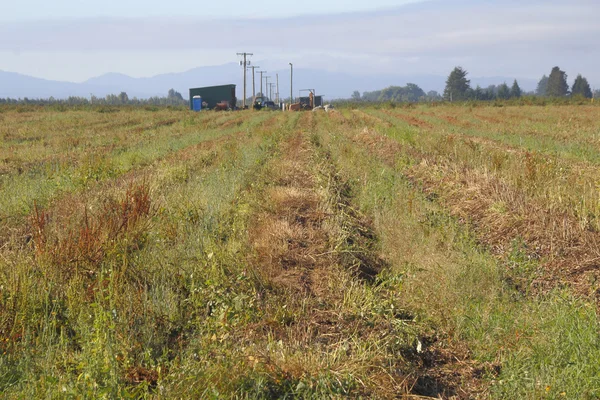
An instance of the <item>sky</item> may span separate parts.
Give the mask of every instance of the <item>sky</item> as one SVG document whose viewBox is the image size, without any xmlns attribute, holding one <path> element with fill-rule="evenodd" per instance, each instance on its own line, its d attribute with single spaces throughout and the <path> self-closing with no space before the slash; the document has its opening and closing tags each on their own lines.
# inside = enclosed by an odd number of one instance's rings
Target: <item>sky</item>
<svg viewBox="0 0 600 400">
<path fill-rule="evenodd" d="M 11 3 L 0 15 L 0 21 L 31 21 L 53 18 L 119 17 L 141 18 L 169 16 L 173 17 L 188 16 L 230 19 L 231 18 L 260 18 L 283 17 L 311 14 L 323 14 L 358 11 L 365 11 L 399 6 L 405 4 L 418 2 L 422 0 L 312 0 L 304 0 L 300 3 L 291 1 L 273 0 L 249 1 L 177 0 L 105 0 L 99 1 L 77 0 L 37 0 L 17 1 L 2 0 Z"/>
<path fill-rule="evenodd" d="M 108 0 L 91 2 L 84 0 L 29 0 L 21 2 L 11 1 L 0 14 L 0 69 L 48 79 L 80 82 L 112 71 L 138 77 L 188 70 L 198 66 L 217 65 L 239 60 L 235 52 L 247 51 L 270 68 L 282 68 L 292 61 L 296 66 L 359 74 L 418 74 L 447 75 L 454 66 L 461 65 L 473 76 L 510 76 L 533 79 L 549 73 L 556 64 L 568 73 L 570 82 L 579 72 L 600 89 L 600 47 L 596 43 L 600 33 L 600 0 L 389 0 L 305 0 L 298 2 L 279 0 L 248 1 L 148 0 Z"/>
</svg>

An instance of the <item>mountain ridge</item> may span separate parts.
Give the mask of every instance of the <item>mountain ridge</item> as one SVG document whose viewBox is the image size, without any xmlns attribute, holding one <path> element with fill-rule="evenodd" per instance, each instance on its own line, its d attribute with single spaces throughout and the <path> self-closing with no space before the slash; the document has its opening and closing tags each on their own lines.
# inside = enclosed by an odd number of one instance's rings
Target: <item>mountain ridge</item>
<svg viewBox="0 0 600 400">
<path fill-rule="evenodd" d="M 233 83 L 237 85 L 238 98 L 243 96 L 242 71 L 237 63 L 229 63 L 224 65 L 195 67 L 185 71 L 165 73 L 147 77 L 136 78 L 122 73 L 111 72 L 90 78 L 80 83 L 51 80 L 0 70 L 0 97 L 21 98 L 66 98 L 70 96 L 88 97 L 92 94 L 99 97 L 125 92 L 131 97 L 146 98 L 156 96 L 165 96 L 171 87 L 187 97 L 189 88 Z M 435 90 L 441 93 L 445 85 L 446 77 L 432 74 L 352 74 L 345 72 L 334 72 L 318 69 L 294 68 L 294 79 L 295 97 L 300 89 L 314 89 L 328 99 L 341 98 L 349 98 L 356 89 L 360 92 L 379 90 L 391 86 L 404 86 L 408 83 L 415 83 L 426 91 Z M 270 82 L 275 82 L 275 74 L 279 73 L 280 94 L 283 99 L 289 97 L 289 68 L 270 72 Z M 491 84 L 512 83 L 515 77 L 492 76 L 494 77 L 471 77 L 471 85 L 486 87 Z M 524 91 L 535 90 L 537 81 L 532 79 L 516 78 Z M 247 97 L 252 96 L 252 77 L 250 73 L 247 77 Z M 260 91 L 260 82 L 256 81 L 256 92 Z"/>
</svg>

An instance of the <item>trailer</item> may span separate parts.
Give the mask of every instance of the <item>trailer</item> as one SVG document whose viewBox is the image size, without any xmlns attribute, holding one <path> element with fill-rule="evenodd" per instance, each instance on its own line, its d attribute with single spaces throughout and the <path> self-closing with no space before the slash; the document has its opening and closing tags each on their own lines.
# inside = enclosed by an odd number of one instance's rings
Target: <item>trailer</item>
<svg viewBox="0 0 600 400">
<path fill-rule="evenodd" d="M 196 95 L 202 97 L 202 103 L 206 103 L 206 107 L 201 108 L 216 109 L 218 104 L 222 108 L 225 102 L 229 109 L 235 109 L 237 101 L 235 93 L 236 93 L 236 84 L 228 84 L 226 85 L 213 86 L 197 88 L 189 88 L 189 99 L 190 110 L 194 110 L 193 99 Z"/>
</svg>

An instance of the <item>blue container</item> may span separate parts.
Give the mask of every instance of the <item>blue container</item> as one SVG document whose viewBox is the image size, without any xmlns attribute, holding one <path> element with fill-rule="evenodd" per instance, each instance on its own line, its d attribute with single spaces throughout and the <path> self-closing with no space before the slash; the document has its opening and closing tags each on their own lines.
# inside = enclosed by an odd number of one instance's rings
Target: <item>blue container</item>
<svg viewBox="0 0 600 400">
<path fill-rule="evenodd" d="M 202 108 L 202 100 L 201 96 L 194 96 L 193 99 L 193 111 L 199 112 Z"/>
</svg>

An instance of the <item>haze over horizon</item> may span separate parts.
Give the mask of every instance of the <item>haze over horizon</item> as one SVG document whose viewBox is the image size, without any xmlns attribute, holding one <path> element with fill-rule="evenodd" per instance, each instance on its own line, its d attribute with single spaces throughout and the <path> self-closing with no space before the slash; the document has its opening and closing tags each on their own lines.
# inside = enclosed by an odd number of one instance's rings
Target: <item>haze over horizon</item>
<svg viewBox="0 0 600 400">
<path fill-rule="evenodd" d="M 120 73 L 135 77 L 146 77 L 167 73 L 186 71 L 199 66 L 219 65 L 237 61 L 236 52 L 244 51 L 253 52 L 255 60 L 268 60 L 269 65 L 262 66 L 273 70 L 285 68 L 292 61 L 296 67 L 355 74 L 425 74 L 446 76 L 454 66 L 461 65 L 473 76 L 513 76 L 517 78 L 538 79 L 556 65 L 567 72 L 570 81 L 580 72 L 594 85 L 600 84 L 600 49 L 594 44 L 600 28 L 596 20 L 600 12 L 600 3 L 590 0 L 574 0 L 567 4 L 558 0 L 521 2 L 513 0 L 501 1 L 452 0 L 412 1 L 374 0 L 368 2 L 332 0 L 325 3 L 309 0 L 301 5 L 276 1 L 261 2 L 261 7 L 243 2 L 204 4 L 200 7 L 190 0 L 182 0 L 171 3 L 135 0 L 124 3 L 111 0 L 99 5 L 82 4 L 74 0 L 64 0 L 59 5 L 36 0 L 25 4 L 16 4 L 0 17 L 0 69 L 45 79 L 80 82 L 108 73 Z"/>
</svg>

